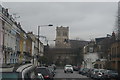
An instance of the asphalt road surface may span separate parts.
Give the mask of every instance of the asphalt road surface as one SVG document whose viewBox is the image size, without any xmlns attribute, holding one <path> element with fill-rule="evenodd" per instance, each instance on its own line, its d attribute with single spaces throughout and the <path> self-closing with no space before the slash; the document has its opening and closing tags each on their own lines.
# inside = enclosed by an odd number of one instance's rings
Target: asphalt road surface
<svg viewBox="0 0 120 80">
<path fill-rule="evenodd" d="M 64 70 L 62 69 L 56 69 L 56 74 L 54 78 L 54 80 L 93 80 L 85 76 L 79 74 L 77 73 L 79 72 L 75 71 L 72 73 L 64 73 Z"/>
</svg>

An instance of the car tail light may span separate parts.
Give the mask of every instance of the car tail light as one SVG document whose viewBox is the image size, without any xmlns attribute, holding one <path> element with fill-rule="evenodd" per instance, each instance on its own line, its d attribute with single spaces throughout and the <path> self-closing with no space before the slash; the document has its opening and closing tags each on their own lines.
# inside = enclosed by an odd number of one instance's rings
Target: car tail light
<svg viewBox="0 0 120 80">
<path fill-rule="evenodd" d="M 44 79 L 49 78 L 49 75 L 43 77 L 46 78 Z"/>
</svg>

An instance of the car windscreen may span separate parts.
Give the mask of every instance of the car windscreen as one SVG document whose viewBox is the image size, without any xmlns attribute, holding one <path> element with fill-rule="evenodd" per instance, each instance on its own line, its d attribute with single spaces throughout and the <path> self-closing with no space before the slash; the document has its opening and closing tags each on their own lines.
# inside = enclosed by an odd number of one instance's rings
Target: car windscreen
<svg viewBox="0 0 120 80">
<path fill-rule="evenodd" d="M 100 71 L 97 69 L 94 70 L 95 74 L 96 73 Z"/>
<path fill-rule="evenodd" d="M 14 80 L 18 80 L 19 76 L 19 73 L 13 72 L 2 72 L 4 73 L 0 73 L 1 76 L 0 77 L 2 77 L 3 80 L 7 80 L 6 79 L 8 80 L 10 79 Z"/>
<path fill-rule="evenodd" d="M 73 67 L 71 65 L 67 65 L 64 67 Z"/>
<path fill-rule="evenodd" d="M 48 70 L 45 68 L 38 68 L 36 69 L 37 73 L 41 73 L 41 74 L 45 75 L 49 74 Z"/>
</svg>

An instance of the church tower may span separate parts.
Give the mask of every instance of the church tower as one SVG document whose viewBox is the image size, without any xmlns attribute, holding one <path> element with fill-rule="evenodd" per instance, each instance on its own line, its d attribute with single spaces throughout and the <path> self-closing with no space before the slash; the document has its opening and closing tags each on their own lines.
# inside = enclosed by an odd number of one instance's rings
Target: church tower
<svg viewBox="0 0 120 80">
<path fill-rule="evenodd" d="M 69 35 L 69 27 L 65 27 L 61 26 L 62 27 L 56 27 L 56 37 L 55 44 L 56 48 L 70 48 Z"/>
</svg>

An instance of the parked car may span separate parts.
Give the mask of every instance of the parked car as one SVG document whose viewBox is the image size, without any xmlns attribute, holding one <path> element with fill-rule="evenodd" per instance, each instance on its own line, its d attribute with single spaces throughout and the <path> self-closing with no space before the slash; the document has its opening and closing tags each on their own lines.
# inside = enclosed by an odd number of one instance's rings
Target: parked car
<svg viewBox="0 0 120 80">
<path fill-rule="evenodd" d="M 38 73 L 38 75 L 36 79 L 37 80 L 44 80 L 44 78 L 42 74 L 40 73 Z"/>
<path fill-rule="evenodd" d="M 40 72 L 43 76 L 45 80 L 53 80 L 53 75 L 47 67 L 37 67 L 35 71 L 36 71 L 38 75 Z"/>
<path fill-rule="evenodd" d="M 90 71 L 88 71 L 86 76 L 89 77 L 91 77 L 92 71 L 95 69 L 92 68 L 90 69 L 88 70 Z"/>
<path fill-rule="evenodd" d="M 87 74 L 89 70 L 88 68 L 85 68 L 83 69 L 81 74 L 83 75 L 87 75 Z"/>
<path fill-rule="evenodd" d="M 64 70 L 65 74 L 66 72 L 70 72 L 73 73 L 73 69 L 72 65 L 65 65 Z"/>
<path fill-rule="evenodd" d="M 79 70 L 79 74 L 83 74 L 82 73 L 84 69 L 85 68 L 80 68 Z"/>
<path fill-rule="evenodd" d="M 55 75 L 55 71 L 53 67 L 52 66 L 48 66 L 49 71 L 53 74 L 54 77 Z"/>
<path fill-rule="evenodd" d="M 106 70 L 104 74 L 104 78 L 110 78 L 115 79 L 116 77 L 116 80 L 119 76 L 118 77 L 118 72 L 113 70 Z"/>
<path fill-rule="evenodd" d="M 93 69 L 91 73 L 91 77 L 90 75 L 91 78 L 95 78 L 95 74 L 100 71 L 97 69 Z"/>
<path fill-rule="evenodd" d="M 73 70 L 75 71 L 78 71 L 79 69 L 79 67 L 77 66 L 73 66 Z"/>
<path fill-rule="evenodd" d="M 94 75 L 93 78 L 96 79 L 103 79 L 103 77 L 104 73 L 102 73 L 106 70 L 104 69 L 98 69 Z"/>
</svg>

